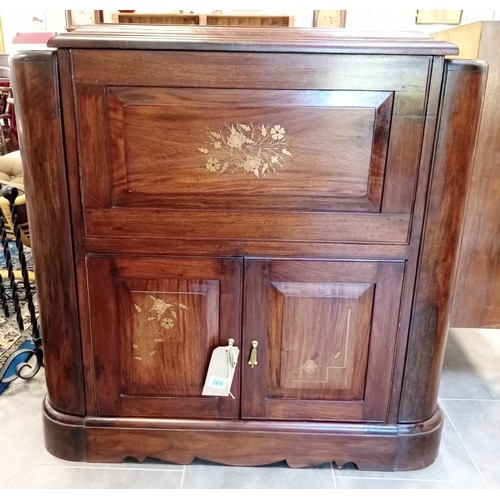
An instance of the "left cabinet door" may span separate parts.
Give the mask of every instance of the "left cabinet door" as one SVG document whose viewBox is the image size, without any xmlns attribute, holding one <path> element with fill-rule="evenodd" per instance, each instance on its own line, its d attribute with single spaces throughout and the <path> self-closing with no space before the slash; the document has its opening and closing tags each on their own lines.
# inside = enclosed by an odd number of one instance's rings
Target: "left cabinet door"
<svg viewBox="0 0 500 500">
<path fill-rule="evenodd" d="M 240 346 L 240 321 L 242 260 L 234 258 L 213 258 L 132 257 L 89 255 L 87 261 L 90 325 L 96 405 L 98 416 L 109 416 L 191 418 L 237 418 L 239 410 L 239 369 L 235 374 L 231 390 L 235 398 L 201 396 L 212 352 L 215 347 L 227 344 L 229 338 L 235 339 L 235 345 Z"/>
</svg>

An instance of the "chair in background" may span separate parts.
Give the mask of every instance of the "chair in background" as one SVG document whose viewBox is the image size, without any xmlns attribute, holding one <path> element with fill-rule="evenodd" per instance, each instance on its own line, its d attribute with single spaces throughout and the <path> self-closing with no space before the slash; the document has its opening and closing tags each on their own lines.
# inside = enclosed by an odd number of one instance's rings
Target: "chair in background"
<svg viewBox="0 0 500 500">
<path fill-rule="evenodd" d="M 17 137 L 13 95 L 10 85 L 10 68 L 0 66 L 0 234 L 2 242 L 3 258 L 4 264 L 0 270 L 0 308 L 6 318 L 14 314 L 18 328 L 22 332 L 31 327 L 31 335 L 14 351 L 0 368 L 0 395 L 15 378 L 28 379 L 34 377 L 43 364 L 43 353 L 40 329 L 37 318 L 37 308 L 35 304 L 35 273 L 29 270 L 26 261 L 25 249 L 31 245 L 24 189 L 22 162 Z M 30 327 L 26 323 L 27 318 L 23 312 L 23 303 L 28 306 Z M 17 259 L 20 269 L 14 267 L 12 261 L 13 255 Z"/>
<path fill-rule="evenodd" d="M 0 156 L 0 187 L 9 186 L 19 189 L 19 195 L 15 201 L 17 212 L 17 221 L 20 228 L 20 234 L 23 244 L 28 247 L 31 247 L 27 215 L 22 168 L 22 162 L 19 150 Z M 8 238 L 13 240 L 14 236 L 12 218 L 9 201 L 0 195 L 0 209 L 3 217 Z"/>
<path fill-rule="evenodd" d="M 0 271 L 0 304 L 6 318 L 14 314 L 19 332 L 25 332 L 29 321 L 30 337 L 24 336 L 24 342 L 8 357 L 0 368 L 0 395 L 15 378 L 29 379 L 35 376 L 43 365 L 43 353 L 41 329 L 38 323 L 35 295 L 35 273 L 28 270 L 20 221 L 22 213 L 19 208 L 25 207 L 25 203 L 18 204 L 21 197 L 17 188 L 12 186 L 5 186 L 2 190 L 2 197 L 7 203 L 7 208 L 2 207 L 2 212 L 0 218 L 0 230 L 6 269 Z M 12 261 L 12 255 L 7 232 L 9 224 L 14 237 L 16 251 L 21 270 L 15 270 Z M 13 305 L 13 311 L 9 306 L 9 300 Z M 24 306 L 27 306 L 27 312 L 23 312 Z"/>
<path fill-rule="evenodd" d="M 13 125 L 14 115 L 13 106 L 14 102 L 12 88 L 0 85 L 0 155 L 4 155 L 18 149 L 18 142 Z"/>
<path fill-rule="evenodd" d="M 8 242 L 14 242 L 19 257 L 24 258 L 22 254 L 25 247 L 30 248 L 31 244 L 22 170 L 22 161 L 20 151 L 15 151 L 0 157 L 0 186 L 2 190 L 0 194 L 0 233 L 5 264 L 5 268 L 0 270 L 0 305 L 6 313 L 5 297 L 3 293 L 3 282 L 6 280 L 14 290 L 13 296 L 15 295 L 16 281 L 23 281 L 25 288 L 29 288 L 31 283 L 35 283 L 35 273 L 22 265 L 20 270 L 14 270 L 9 265 L 11 250 Z M 16 222 L 13 221 L 13 209 L 16 215 Z M 21 322 L 19 329 L 23 329 Z"/>
<path fill-rule="evenodd" d="M 0 80 L 10 80 L 10 68 L 6 66 L 0 66 Z"/>
</svg>

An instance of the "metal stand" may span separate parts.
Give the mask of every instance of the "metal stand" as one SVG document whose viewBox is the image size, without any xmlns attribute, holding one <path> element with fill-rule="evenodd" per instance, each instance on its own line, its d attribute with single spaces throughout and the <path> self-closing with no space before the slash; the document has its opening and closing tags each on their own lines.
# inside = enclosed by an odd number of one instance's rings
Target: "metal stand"
<svg viewBox="0 0 500 500">
<path fill-rule="evenodd" d="M 16 208 L 15 201 L 19 193 L 16 188 L 8 186 L 3 188 L 2 194 L 9 202 L 15 239 L 21 270 L 22 282 L 24 289 L 24 298 L 27 304 L 30 315 L 31 331 L 31 346 L 19 349 L 10 356 L 0 371 L 0 383 L 9 383 L 18 378 L 29 379 L 35 376 L 43 365 L 43 354 L 41 334 L 37 319 L 33 298 L 33 290 L 29 277 L 19 223 Z M 24 332 L 24 326 L 20 301 L 20 293 L 15 271 L 13 269 L 12 260 L 8 243 L 7 234 L 3 217 L 0 216 L 0 225 L 1 239 L 7 272 L 10 291 L 19 330 Z M 0 298 L 2 309 L 8 318 L 10 314 L 8 304 L 8 295 L 2 281 L 0 285 Z M 11 366 L 15 366 L 15 373 L 6 377 L 5 376 Z M 33 365 L 29 364 L 34 361 Z"/>
</svg>

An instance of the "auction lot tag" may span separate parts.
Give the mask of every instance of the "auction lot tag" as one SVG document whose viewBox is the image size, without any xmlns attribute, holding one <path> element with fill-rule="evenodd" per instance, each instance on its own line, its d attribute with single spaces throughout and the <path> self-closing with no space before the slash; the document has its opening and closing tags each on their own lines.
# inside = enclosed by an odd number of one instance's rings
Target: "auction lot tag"
<svg viewBox="0 0 500 500">
<path fill-rule="evenodd" d="M 224 377 L 211 376 L 208 385 L 208 387 L 213 388 L 217 388 L 224 389 L 227 387 L 229 379 Z"/>
<path fill-rule="evenodd" d="M 232 382 L 239 353 L 239 349 L 233 345 L 234 340 L 228 339 L 229 346 L 222 346 L 215 348 L 212 354 L 202 394 L 204 396 L 225 396 L 232 395 L 230 392 Z"/>
</svg>

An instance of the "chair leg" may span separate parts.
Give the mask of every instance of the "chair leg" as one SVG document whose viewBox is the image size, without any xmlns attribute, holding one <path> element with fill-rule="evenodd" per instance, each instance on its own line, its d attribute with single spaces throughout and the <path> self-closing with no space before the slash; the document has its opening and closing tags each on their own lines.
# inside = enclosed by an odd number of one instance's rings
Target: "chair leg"
<svg viewBox="0 0 500 500">
<path fill-rule="evenodd" d="M 0 305 L 4 313 L 5 317 L 9 317 L 10 316 L 10 312 L 8 307 L 7 298 L 5 290 L 5 288 L 3 285 L 3 275 L 2 278 L 0 282 Z"/>
<path fill-rule="evenodd" d="M 33 279 L 34 275 L 28 271 L 21 234 L 21 229 L 17 219 L 17 211 L 15 201 L 18 195 L 18 189 L 8 186 L 3 188 L 2 194 L 9 202 L 9 206 L 12 216 L 12 222 L 21 269 L 22 279 L 24 284 L 25 296 L 30 314 L 30 318 L 32 329 L 31 333 L 33 346 L 16 351 L 9 359 L 0 373 L 0 382 L 5 376 L 10 365 L 16 366 L 15 374 L 2 380 L 5 384 L 18 377 L 25 379 L 33 378 L 43 364 L 43 353 L 41 333 L 36 316 L 31 283 L 29 279 Z M 2 242 L 7 263 L 7 255 L 9 261 L 8 274 L 15 297 L 14 304 L 18 318 L 18 323 L 20 330 L 24 330 L 22 323 L 21 309 L 19 305 L 19 298 L 17 294 L 16 273 L 12 268 L 3 218 L 1 218 Z M 33 366 L 22 360 L 29 357 L 35 359 L 35 365 Z M 24 368 L 31 369 L 27 372 Z"/>
<path fill-rule="evenodd" d="M 29 273 L 27 268 L 26 259 L 24 251 L 24 247 L 21 234 L 21 229 L 18 222 L 17 209 L 15 203 L 15 201 L 19 193 L 16 187 L 5 186 L 2 191 L 3 196 L 9 201 L 10 208 L 12 216 L 12 221 L 15 238 L 21 269 L 25 291 L 25 294 L 31 321 L 32 331 L 34 338 L 39 339 L 38 325 L 36 315 L 33 298 Z"/>
<path fill-rule="evenodd" d="M 13 268 L 5 224 L 2 216 L 0 219 L 0 223 L 1 239 L 5 261 L 5 266 L 7 269 L 7 274 L 10 286 L 10 290 L 12 295 L 12 299 L 14 306 L 14 311 L 16 316 L 16 320 L 20 331 L 24 331 L 24 327 L 19 299 L 18 287 Z M 2 292 L 6 292 L 4 288 Z M 8 309 L 7 303 L 5 306 Z"/>
</svg>

